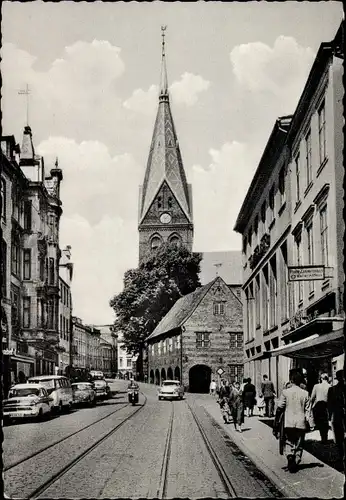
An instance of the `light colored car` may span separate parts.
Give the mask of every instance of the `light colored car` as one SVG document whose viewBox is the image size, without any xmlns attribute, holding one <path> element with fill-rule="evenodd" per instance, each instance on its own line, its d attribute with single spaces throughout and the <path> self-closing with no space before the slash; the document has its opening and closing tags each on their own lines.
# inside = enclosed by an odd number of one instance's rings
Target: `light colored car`
<svg viewBox="0 0 346 500">
<path fill-rule="evenodd" d="M 95 379 L 97 380 L 93 380 L 94 391 L 95 391 L 97 400 L 98 399 L 106 399 L 110 397 L 110 393 L 108 385 L 104 379 Z"/>
<path fill-rule="evenodd" d="M 58 375 L 42 375 L 40 376 L 30 377 L 27 382 L 30 384 L 33 383 L 42 385 L 47 391 L 50 396 L 53 400 L 54 410 L 60 412 L 64 409 L 69 410 L 72 408 L 73 398 L 71 384 L 68 378 L 64 376 Z"/>
<path fill-rule="evenodd" d="M 3 401 L 3 416 L 5 420 L 18 419 L 29 417 L 35 417 L 40 418 L 45 415 L 50 416 L 53 408 L 53 398 L 50 397 L 46 389 L 41 384 L 17 384 L 12 386 L 9 392 L 7 399 Z"/>
<path fill-rule="evenodd" d="M 161 386 L 158 392 L 158 398 L 159 400 L 164 399 L 183 399 L 184 393 L 184 389 L 180 382 L 181 381 L 166 380 L 164 381 L 163 381 Z"/>
<path fill-rule="evenodd" d="M 92 406 L 96 406 L 96 394 L 92 383 L 84 382 L 78 382 L 72 383 L 73 401 L 74 405 L 79 405 L 86 404 Z"/>
</svg>

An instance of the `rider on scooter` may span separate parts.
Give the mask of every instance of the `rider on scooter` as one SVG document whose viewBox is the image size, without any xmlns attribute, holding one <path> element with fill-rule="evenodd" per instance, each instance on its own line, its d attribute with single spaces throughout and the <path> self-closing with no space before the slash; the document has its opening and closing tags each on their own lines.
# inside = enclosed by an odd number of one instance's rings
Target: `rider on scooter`
<svg viewBox="0 0 346 500">
<path fill-rule="evenodd" d="M 139 390 L 139 385 L 134 380 L 134 378 L 132 378 L 131 377 L 130 382 L 128 385 L 128 390 L 132 389 L 133 390 Z"/>
</svg>

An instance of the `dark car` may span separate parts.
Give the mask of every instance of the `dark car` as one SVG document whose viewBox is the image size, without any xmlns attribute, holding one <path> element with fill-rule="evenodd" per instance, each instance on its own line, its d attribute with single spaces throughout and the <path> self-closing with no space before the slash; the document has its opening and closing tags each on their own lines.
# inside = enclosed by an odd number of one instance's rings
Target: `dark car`
<svg viewBox="0 0 346 500">
<path fill-rule="evenodd" d="M 96 395 L 95 390 L 92 383 L 86 382 L 78 382 L 72 383 L 73 399 L 73 403 L 76 405 L 83 405 L 96 406 Z"/>
</svg>

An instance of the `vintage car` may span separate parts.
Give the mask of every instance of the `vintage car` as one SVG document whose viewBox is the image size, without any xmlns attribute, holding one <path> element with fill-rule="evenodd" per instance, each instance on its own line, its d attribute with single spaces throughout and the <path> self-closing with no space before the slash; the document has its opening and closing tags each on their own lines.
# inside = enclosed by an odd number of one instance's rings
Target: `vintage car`
<svg viewBox="0 0 346 500">
<path fill-rule="evenodd" d="M 94 379 L 92 383 L 93 383 L 94 389 L 96 396 L 97 399 L 102 399 L 100 400 L 108 399 L 111 395 L 109 386 L 105 380 L 106 379 Z"/>
<path fill-rule="evenodd" d="M 183 399 L 184 393 L 184 389 L 180 382 L 181 381 L 166 380 L 164 381 L 163 381 L 161 386 L 158 391 L 158 398 L 159 400 L 164 399 Z"/>
<path fill-rule="evenodd" d="M 73 401 L 73 405 L 83 405 L 96 406 L 96 393 L 93 384 L 88 382 L 78 382 L 72 383 Z"/>
<path fill-rule="evenodd" d="M 4 420 L 20 419 L 30 417 L 41 418 L 45 415 L 49 417 L 52 413 L 53 407 L 53 398 L 49 396 L 47 391 L 41 384 L 29 384 L 17 384 L 11 387 L 8 396 L 8 398 L 3 401 L 3 414 Z"/>
</svg>

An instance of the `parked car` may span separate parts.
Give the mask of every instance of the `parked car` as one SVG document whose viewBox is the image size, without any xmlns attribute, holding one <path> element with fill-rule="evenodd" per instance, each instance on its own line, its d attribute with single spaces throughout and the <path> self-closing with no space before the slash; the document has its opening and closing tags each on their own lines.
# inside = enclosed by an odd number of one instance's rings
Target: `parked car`
<svg viewBox="0 0 346 500">
<path fill-rule="evenodd" d="M 96 406 L 96 393 L 94 387 L 92 383 L 84 382 L 78 382 L 76 383 L 72 383 L 73 403 L 76 405 L 84 405 L 86 404 L 90 406 Z"/>
<path fill-rule="evenodd" d="M 110 389 L 108 385 L 104 379 L 98 379 L 93 381 L 93 384 L 96 395 L 96 398 L 102 400 L 108 399 L 110 396 Z"/>
<path fill-rule="evenodd" d="M 164 381 L 163 381 L 161 386 L 159 389 L 158 394 L 158 398 L 159 400 L 164 399 L 183 399 L 184 393 L 184 389 L 180 382 L 181 381 L 166 380 Z"/>
<path fill-rule="evenodd" d="M 53 407 L 53 398 L 49 396 L 48 391 L 40 384 L 26 384 L 17 384 L 11 387 L 8 396 L 8 398 L 3 401 L 3 414 L 4 420 L 20 419 L 30 417 L 41 418 L 45 415 L 50 417 Z"/>
<path fill-rule="evenodd" d="M 35 384 L 39 383 L 46 389 L 48 393 L 53 399 L 54 410 L 61 412 L 64 408 L 68 410 L 72 408 L 73 401 L 73 397 L 71 385 L 70 381 L 65 376 L 55 375 L 42 375 L 40 376 L 31 377 L 27 380 L 29 384 L 33 383 Z"/>
</svg>

